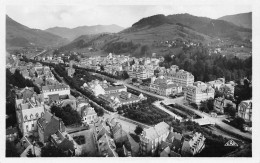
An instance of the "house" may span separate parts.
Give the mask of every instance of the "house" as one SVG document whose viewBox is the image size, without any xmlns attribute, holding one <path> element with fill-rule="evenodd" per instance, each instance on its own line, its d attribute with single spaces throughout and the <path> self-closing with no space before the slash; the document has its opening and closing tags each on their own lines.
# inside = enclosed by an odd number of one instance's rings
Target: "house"
<svg viewBox="0 0 260 163">
<path fill-rule="evenodd" d="M 98 151 L 100 156 L 107 157 L 118 157 L 118 155 L 115 150 L 116 150 L 116 146 L 113 139 L 107 134 L 106 133 L 97 141 L 98 147 Z"/>
<path fill-rule="evenodd" d="M 55 133 L 50 135 L 50 142 L 52 142 L 52 143 L 56 148 L 60 149 L 69 156 L 74 156 L 76 154 L 75 150 L 77 149 L 74 145 L 74 141 L 66 132 L 62 132 L 59 130 Z"/>
<path fill-rule="evenodd" d="M 252 122 L 252 100 L 244 100 L 246 101 L 241 101 L 241 102 L 238 106 L 238 117 L 244 118 L 243 119 L 247 122 Z"/>
<path fill-rule="evenodd" d="M 98 121 L 94 122 L 94 127 L 93 136 L 97 142 L 104 134 L 106 134 L 111 137 L 112 135 L 110 131 L 110 129 L 105 123 L 102 119 L 98 119 Z"/>
<path fill-rule="evenodd" d="M 81 114 L 80 114 L 82 118 L 83 123 L 87 124 L 91 124 L 94 123 L 94 122 L 97 118 L 97 114 L 94 109 L 93 107 L 85 105 L 86 106 L 83 106 L 81 110 Z"/>
<path fill-rule="evenodd" d="M 41 95 L 42 94 L 38 95 L 33 91 L 33 88 L 29 88 L 27 87 L 25 88 L 17 91 L 16 94 L 17 96 L 15 100 L 16 114 L 17 118 L 18 126 L 23 135 L 26 135 L 37 134 L 37 121 L 44 113 L 44 107 Z"/>
<path fill-rule="evenodd" d="M 114 138 L 115 143 L 122 143 L 128 141 L 127 133 L 122 129 L 122 125 L 118 122 L 116 122 L 116 124 L 110 126 L 112 135 L 113 135 L 113 140 Z"/>
<path fill-rule="evenodd" d="M 84 83 L 83 85 L 83 89 L 84 88 L 91 91 L 96 96 L 100 95 L 105 94 L 105 90 L 103 88 L 100 84 L 98 80 L 95 80 L 91 82 L 87 84 L 88 83 Z"/>
<path fill-rule="evenodd" d="M 199 153 L 204 149 L 205 145 L 205 139 L 206 139 L 201 133 L 195 132 L 194 134 L 190 135 L 188 135 L 184 136 L 184 139 L 181 151 L 181 155 L 185 157 L 188 156 L 194 156 L 194 155 Z"/>
<path fill-rule="evenodd" d="M 236 108 L 236 105 L 231 101 L 221 97 L 217 97 L 219 98 L 215 98 L 214 101 L 214 110 L 218 111 L 219 112 L 224 113 L 224 109 L 229 105 L 234 106 L 232 107 Z"/>
<path fill-rule="evenodd" d="M 194 104 L 200 105 L 201 101 L 204 101 L 210 98 L 214 98 L 214 96 L 215 90 L 210 86 L 200 81 L 196 81 L 192 86 L 187 86 L 185 91 L 184 92 L 184 98 L 187 102 L 192 103 L 196 103 Z"/>
<path fill-rule="evenodd" d="M 43 143 L 46 143 L 49 139 L 51 135 L 56 133 L 57 131 L 64 132 L 65 130 L 65 126 L 62 120 L 49 112 L 50 111 L 46 111 L 43 116 L 39 119 L 38 119 L 37 123 L 38 129 L 39 141 Z"/>
<path fill-rule="evenodd" d="M 21 145 L 19 147 L 21 152 L 18 153 L 20 153 L 20 157 L 27 157 L 29 150 L 31 150 L 32 154 L 36 156 L 37 157 L 41 157 L 41 148 L 34 142 L 32 142 L 32 141 L 29 137 L 25 136 L 24 135 L 22 139 L 21 139 L 19 144 Z"/>
<path fill-rule="evenodd" d="M 144 129 L 140 137 L 140 151 L 142 155 L 155 155 L 159 145 L 163 142 L 161 141 L 165 141 L 168 135 L 170 130 L 170 126 L 166 123 L 165 122 L 161 122 L 159 123 L 153 127 L 147 128 L 149 129 Z"/>
</svg>

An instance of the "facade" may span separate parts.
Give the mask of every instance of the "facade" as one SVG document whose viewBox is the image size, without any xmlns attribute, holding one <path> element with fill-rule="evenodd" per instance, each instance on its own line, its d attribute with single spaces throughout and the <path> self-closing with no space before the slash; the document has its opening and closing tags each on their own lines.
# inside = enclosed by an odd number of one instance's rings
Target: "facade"
<svg viewBox="0 0 260 163">
<path fill-rule="evenodd" d="M 199 153 L 204 149 L 205 145 L 205 140 L 206 138 L 200 133 L 197 132 L 193 134 L 188 136 L 188 138 L 184 138 L 184 141 L 182 146 L 181 155 L 185 157 L 186 156 L 193 156 L 198 153 Z"/>
<path fill-rule="evenodd" d="M 192 86 L 187 86 L 187 87 L 184 93 L 184 98 L 188 101 L 186 102 L 192 103 L 196 103 L 194 104 L 200 105 L 200 102 L 203 101 L 204 101 L 210 98 L 214 98 L 214 96 L 215 90 L 210 86 L 209 86 L 202 82 L 198 81 L 199 82 L 195 82 Z"/>
<path fill-rule="evenodd" d="M 152 77 L 154 74 L 154 70 L 150 68 L 142 66 L 138 66 L 134 67 L 133 66 L 128 70 L 128 74 L 130 78 L 136 78 L 142 80 Z"/>
<path fill-rule="evenodd" d="M 16 113 L 18 125 L 20 130 L 23 134 L 23 135 L 27 135 L 34 134 L 37 130 L 37 121 L 44 113 L 44 108 L 43 103 L 41 97 L 41 95 L 36 95 L 32 89 L 34 88 L 28 88 L 26 87 L 17 94 L 17 97 L 15 101 Z"/>
<path fill-rule="evenodd" d="M 93 108 L 89 106 L 83 106 L 82 110 L 81 111 L 82 122 L 86 124 L 90 124 L 94 123 L 94 122 L 97 118 L 97 114 L 94 109 L 95 108 Z"/>
<path fill-rule="evenodd" d="M 149 129 L 144 129 L 140 137 L 140 151 L 142 155 L 155 155 L 159 145 L 160 145 L 162 141 L 165 141 L 170 131 L 170 127 L 167 123 L 163 122 L 161 122 L 159 123 L 153 127 L 147 128 Z"/>
<path fill-rule="evenodd" d="M 186 86 L 191 86 L 194 82 L 194 76 L 189 72 L 185 71 L 181 69 L 180 71 L 178 67 L 179 66 L 173 65 L 170 69 L 166 70 L 166 73 L 164 73 L 166 77 L 167 78 L 172 80 L 173 82 L 174 83 L 180 85 L 184 88 L 188 87 Z"/>
<path fill-rule="evenodd" d="M 219 112 L 224 113 L 225 106 L 226 107 L 229 105 L 234 106 L 232 107 L 236 108 L 236 105 L 231 101 L 221 97 L 217 97 L 219 98 L 214 99 L 214 110 L 218 111 Z"/>
<path fill-rule="evenodd" d="M 160 95 L 167 96 L 169 96 L 171 94 L 181 93 L 182 91 L 182 86 L 175 84 L 171 81 L 166 79 L 162 76 L 158 77 L 160 78 L 155 79 L 155 77 L 152 77 L 151 80 L 150 88 L 149 86 L 151 92 L 154 92 Z"/>
<path fill-rule="evenodd" d="M 47 100 L 48 102 L 49 98 L 49 95 L 58 94 L 59 96 L 64 95 L 70 95 L 70 87 L 68 85 L 62 84 L 58 84 L 54 85 L 50 85 L 42 86 L 42 93 L 45 101 Z"/>
<path fill-rule="evenodd" d="M 38 129 L 39 141 L 43 142 L 41 143 L 46 143 L 49 139 L 52 134 L 54 134 L 58 131 L 64 132 L 65 130 L 65 126 L 61 119 L 60 119 L 52 114 L 50 112 L 46 111 L 42 118 L 38 119 L 37 123 Z"/>
<path fill-rule="evenodd" d="M 243 119 L 247 122 L 252 122 L 252 100 L 244 100 L 246 101 L 242 101 L 238 106 L 238 117 L 244 118 Z"/>
<path fill-rule="evenodd" d="M 123 85 L 121 86 L 110 86 L 106 88 L 104 88 L 105 94 L 108 94 L 120 92 L 124 91 L 127 92 L 127 87 Z"/>
<path fill-rule="evenodd" d="M 220 89 L 221 86 L 225 84 L 225 79 L 223 78 L 219 78 L 216 80 L 208 82 L 208 83 L 211 87 Z"/>
</svg>

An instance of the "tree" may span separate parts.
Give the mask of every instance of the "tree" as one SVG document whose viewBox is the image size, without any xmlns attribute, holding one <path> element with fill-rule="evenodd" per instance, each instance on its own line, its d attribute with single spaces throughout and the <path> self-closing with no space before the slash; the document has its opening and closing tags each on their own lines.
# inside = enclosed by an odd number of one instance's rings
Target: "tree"
<svg viewBox="0 0 260 163">
<path fill-rule="evenodd" d="M 143 128 L 142 127 L 138 125 L 138 126 L 135 127 L 137 128 L 133 131 L 137 134 L 135 135 L 139 135 L 143 132 Z"/>
<path fill-rule="evenodd" d="M 230 124 L 236 127 L 241 130 L 243 130 L 243 125 L 245 124 L 245 120 L 243 118 L 239 117 L 235 118 L 232 122 L 231 120 Z"/>
<path fill-rule="evenodd" d="M 232 106 L 234 105 L 228 103 L 227 106 L 226 106 L 224 111 L 230 115 L 230 116 L 235 117 L 236 113 L 236 109 Z"/>
<path fill-rule="evenodd" d="M 6 157 L 19 157 L 19 155 L 16 148 L 14 143 L 9 141 L 8 139 L 6 142 Z"/>
</svg>

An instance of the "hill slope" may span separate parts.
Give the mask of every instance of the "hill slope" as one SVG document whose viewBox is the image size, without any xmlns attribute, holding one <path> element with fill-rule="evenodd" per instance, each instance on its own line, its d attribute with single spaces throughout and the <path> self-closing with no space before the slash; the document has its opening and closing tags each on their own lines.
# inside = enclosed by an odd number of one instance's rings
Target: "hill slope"
<svg viewBox="0 0 260 163">
<path fill-rule="evenodd" d="M 70 29 L 71 28 L 57 27 L 51 28 L 44 30 L 46 31 L 53 34 L 57 35 L 61 37 L 66 38 L 72 41 L 73 40 L 82 35 L 90 35 L 104 33 L 116 33 L 124 29 L 124 28 L 117 25 L 96 25 L 94 26 L 83 26 Z"/>
<path fill-rule="evenodd" d="M 65 44 L 69 42 L 65 39 L 60 37 L 38 29 L 32 29 L 21 24 L 15 21 L 8 16 L 6 16 L 6 42 L 7 48 L 10 47 L 22 47 L 31 46 L 50 47 L 57 47 Z"/>
<path fill-rule="evenodd" d="M 240 26 L 246 28 L 252 29 L 252 12 L 248 12 L 250 13 L 244 13 L 233 15 L 229 15 L 218 18 L 218 20 L 222 20 L 233 23 L 234 24 L 238 26 Z"/>
<path fill-rule="evenodd" d="M 70 50 L 75 49 L 86 48 L 90 47 L 107 52 L 113 52 L 117 54 L 128 53 L 137 54 L 141 54 L 144 49 L 148 49 L 152 52 L 161 54 L 165 54 L 173 50 L 170 45 L 164 42 L 171 41 L 178 39 L 185 41 L 199 42 L 203 44 L 207 44 L 215 41 L 221 38 L 232 39 L 230 40 L 241 41 L 251 38 L 252 34 L 252 30 L 241 27 L 239 27 L 231 23 L 221 20 L 216 20 L 208 18 L 202 17 L 198 17 L 187 14 L 178 14 L 176 15 L 171 15 L 167 16 L 161 15 L 155 15 L 150 17 L 144 18 L 133 24 L 132 27 L 126 29 L 118 33 L 114 34 L 109 34 L 101 35 L 98 37 L 93 37 L 91 38 L 87 36 L 80 37 L 72 42 L 71 44 L 67 45 L 65 49 Z"/>
</svg>

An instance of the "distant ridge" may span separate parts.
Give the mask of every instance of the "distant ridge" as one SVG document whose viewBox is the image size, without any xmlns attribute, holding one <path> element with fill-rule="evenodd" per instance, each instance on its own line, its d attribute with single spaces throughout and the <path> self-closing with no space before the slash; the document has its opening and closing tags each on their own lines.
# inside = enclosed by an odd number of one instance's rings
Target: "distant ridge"
<svg viewBox="0 0 260 163">
<path fill-rule="evenodd" d="M 19 23 L 15 21 L 7 15 L 6 16 L 6 43 L 7 47 L 24 47 L 31 46 L 50 47 L 58 47 L 67 43 L 69 41 L 59 36 L 43 31 L 39 29 L 32 29 Z"/>
<path fill-rule="evenodd" d="M 220 20 L 224 20 L 228 22 L 230 22 L 238 26 L 240 26 L 246 28 L 252 29 L 252 12 L 248 12 L 250 13 L 244 13 L 232 15 L 229 15 L 218 18 Z"/>
<path fill-rule="evenodd" d="M 114 24 L 110 25 L 104 25 L 86 26 L 80 26 L 75 28 L 57 27 L 49 28 L 45 30 L 45 31 L 59 36 L 70 40 L 71 41 L 82 35 L 90 35 L 104 33 L 116 33 L 122 31 L 124 28 Z"/>
</svg>

